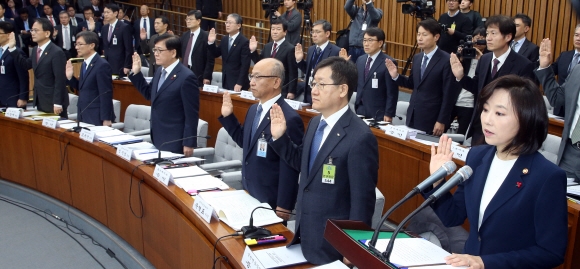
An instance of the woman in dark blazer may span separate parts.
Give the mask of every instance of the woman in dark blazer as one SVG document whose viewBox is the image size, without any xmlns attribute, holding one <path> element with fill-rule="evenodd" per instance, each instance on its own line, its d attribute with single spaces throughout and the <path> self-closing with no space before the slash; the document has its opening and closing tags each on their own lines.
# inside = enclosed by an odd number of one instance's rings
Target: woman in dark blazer
<svg viewBox="0 0 580 269">
<path fill-rule="evenodd" d="M 482 91 L 478 108 L 481 112 L 482 129 L 488 145 L 475 147 L 470 150 L 466 163 L 474 172 L 470 179 L 459 185 L 454 194 L 448 193 L 443 196 L 431 206 L 446 226 L 456 226 L 468 219 L 470 224 L 469 236 L 464 247 L 464 254 L 456 254 L 446 257 L 446 262 L 454 266 L 467 266 L 474 269 L 489 268 L 553 268 L 563 263 L 567 240 L 566 174 L 563 170 L 547 160 L 537 151 L 541 146 L 547 135 L 548 122 L 547 111 L 540 91 L 532 81 L 513 75 L 508 75 L 491 82 Z M 444 162 L 452 159 L 451 142 L 446 136 L 442 136 L 437 150 L 433 145 L 430 168 L 431 172 L 437 170 Z M 426 197 L 441 186 L 441 182 L 436 182 L 432 190 L 422 194 Z"/>
<path fill-rule="evenodd" d="M 22 6 L 18 7 L 15 1 L 17 0 L 8 0 L 7 3 L 7 7 L 4 14 L 5 18 L 14 20 L 15 18 L 19 17 L 18 9 Z"/>
</svg>

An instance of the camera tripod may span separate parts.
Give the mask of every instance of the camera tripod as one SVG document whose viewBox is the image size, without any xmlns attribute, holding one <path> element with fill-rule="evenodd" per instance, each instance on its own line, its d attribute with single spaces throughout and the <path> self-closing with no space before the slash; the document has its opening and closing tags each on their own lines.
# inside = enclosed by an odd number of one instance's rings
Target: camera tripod
<svg viewBox="0 0 580 269">
<path fill-rule="evenodd" d="M 300 40 L 300 44 L 304 44 L 303 40 L 304 40 L 305 33 L 308 34 L 310 33 L 312 29 L 312 25 L 310 15 L 310 10 L 308 9 L 304 9 L 303 30 L 302 28 L 302 31 Z M 310 39 L 312 38 L 310 35 Z M 312 44 L 312 39 L 311 42 Z"/>
</svg>

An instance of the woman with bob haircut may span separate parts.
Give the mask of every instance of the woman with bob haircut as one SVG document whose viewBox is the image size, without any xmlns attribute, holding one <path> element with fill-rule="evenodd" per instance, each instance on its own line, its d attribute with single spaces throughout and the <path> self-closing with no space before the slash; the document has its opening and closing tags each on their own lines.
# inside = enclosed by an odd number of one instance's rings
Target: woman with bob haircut
<svg viewBox="0 0 580 269">
<path fill-rule="evenodd" d="M 470 225 L 469 236 L 465 244 L 464 254 L 454 254 L 445 258 L 447 263 L 453 266 L 467 266 L 474 269 L 491 268 L 553 268 L 563 263 L 567 244 L 567 221 L 566 176 L 564 171 L 543 157 L 538 151 L 547 135 L 548 123 L 547 112 L 540 89 L 530 80 L 514 75 L 508 75 L 497 79 L 489 84 L 482 90 L 479 100 L 478 109 L 481 113 L 482 128 L 487 145 L 473 147 L 469 152 L 465 163 L 474 170 L 471 178 L 460 184 L 454 194 L 448 193 L 431 205 L 442 222 L 448 227 L 460 225 L 468 218 Z M 430 168 L 431 174 L 446 162 L 452 160 L 451 141 L 445 135 L 440 138 L 438 147 L 432 146 Z M 433 189 L 427 191 L 422 195 L 426 198 L 442 185 L 442 180 L 433 184 Z"/>
</svg>

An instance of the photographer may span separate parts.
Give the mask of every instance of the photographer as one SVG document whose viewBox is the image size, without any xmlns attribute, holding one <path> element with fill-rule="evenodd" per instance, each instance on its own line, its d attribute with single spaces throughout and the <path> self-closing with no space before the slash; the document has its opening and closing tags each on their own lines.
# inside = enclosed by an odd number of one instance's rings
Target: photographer
<svg viewBox="0 0 580 269">
<path fill-rule="evenodd" d="M 353 20 L 350 28 L 349 41 L 349 48 L 348 52 L 350 56 L 350 60 L 356 63 L 359 56 L 365 54 L 362 41 L 363 41 L 364 33 L 368 27 L 377 27 L 383 16 L 383 10 L 374 7 L 373 0 L 363 0 L 362 8 L 355 5 L 355 0 L 346 0 L 344 8 L 347 13 L 351 18 Z"/>
<path fill-rule="evenodd" d="M 300 12 L 295 8 L 296 0 L 284 0 L 284 5 L 286 9 L 286 13 L 282 14 L 277 11 L 274 14 L 283 22 L 287 25 L 287 32 L 286 39 L 290 44 L 294 46 L 300 42 L 300 32 L 302 20 L 302 16 Z"/>
<path fill-rule="evenodd" d="M 448 12 L 441 15 L 438 21 L 442 28 L 442 34 L 438 44 L 439 48 L 448 53 L 452 53 L 456 52 L 461 40 L 465 39 L 467 35 L 471 34 L 473 30 L 472 23 L 469 18 L 459 11 L 459 0 L 447 0 Z"/>
</svg>

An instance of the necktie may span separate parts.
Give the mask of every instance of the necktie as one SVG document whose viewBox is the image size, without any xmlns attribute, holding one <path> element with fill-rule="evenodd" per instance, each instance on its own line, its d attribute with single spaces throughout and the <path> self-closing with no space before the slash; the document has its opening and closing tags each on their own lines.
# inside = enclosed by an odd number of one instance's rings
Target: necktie
<svg viewBox="0 0 580 269">
<path fill-rule="evenodd" d="M 0 48 L 0 59 L 1 59 L 3 54 L 3 50 L 1 46 Z"/>
<path fill-rule="evenodd" d="M 76 18 L 71 18 L 71 21 L 72 25 L 76 27 L 77 25 L 77 23 Z"/>
<path fill-rule="evenodd" d="M 233 42 L 234 39 L 231 37 L 229 37 L 228 46 L 228 52 L 229 52 L 232 46 Z"/>
<path fill-rule="evenodd" d="M 287 11 L 286 14 L 286 19 L 289 19 L 290 17 L 291 11 Z"/>
<path fill-rule="evenodd" d="M 421 80 L 423 77 L 423 75 L 426 69 L 429 58 L 427 55 L 425 55 L 423 61 L 422 65 L 421 66 Z"/>
<path fill-rule="evenodd" d="M 53 26 L 55 26 L 55 23 L 52 16 L 49 16 L 50 21 Z"/>
<path fill-rule="evenodd" d="M 310 151 L 309 168 L 309 172 L 312 168 L 312 166 L 319 150 L 322 141 L 324 130 L 327 125 L 326 121 L 322 120 L 321 120 L 318 126 L 311 145 Z"/>
<path fill-rule="evenodd" d="M 367 61 L 364 72 L 365 79 L 367 78 L 370 70 L 372 60 L 373 59 L 369 56 L 367 60 Z"/>
<path fill-rule="evenodd" d="M 64 26 L 66 27 L 63 27 L 63 32 L 64 44 L 64 48 L 65 50 L 69 50 L 70 48 L 70 37 L 68 31 L 68 27 Z"/>
<path fill-rule="evenodd" d="M 321 49 L 322 48 L 318 47 L 316 49 L 316 57 L 320 57 Z"/>
<path fill-rule="evenodd" d="M 497 58 L 493 60 L 494 65 L 493 66 L 491 76 L 492 74 L 492 79 L 495 78 L 496 75 L 498 70 L 498 65 L 500 62 Z"/>
<path fill-rule="evenodd" d="M 145 30 L 147 34 L 147 39 L 149 39 L 149 33 L 147 29 L 146 19 L 144 18 L 142 18 L 142 26 L 143 24 L 142 28 L 145 29 Z"/>
<path fill-rule="evenodd" d="M 87 66 L 85 61 L 84 60 L 81 66 L 80 75 L 80 79 L 81 81 L 84 77 L 85 71 L 86 73 L 86 68 Z"/>
<path fill-rule="evenodd" d="M 571 62 L 568 69 L 568 74 L 570 74 L 570 73 L 573 69 L 578 63 L 578 59 L 580 55 L 580 53 L 575 53 Z"/>
<path fill-rule="evenodd" d="M 515 41 L 512 41 L 511 45 L 511 49 L 515 51 L 516 45 L 517 45 L 517 41 L 513 40 Z"/>
<path fill-rule="evenodd" d="M 278 44 L 275 42 L 273 46 L 272 52 L 271 54 L 271 58 L 275 58 L 275 57 L 277 53 L 277 48 Z"/>
<path fill-rule="evenodd" d="M 37 56 L 36 54 L 37 58 L 37 65 L 39 61 L 41 56 L 42 50 L 39 46 L 37 50 Z"/>
<path fill-rule="evenodd" d="M 192 32 L 186 48 L 185 51 L 184 58 L 183 56 L 182 62 L 185 66 L 189 66 L 189 61 L 191 58 L 192 43 L 194 35 L 194 33 Z"/>
<path fill-rule="evenodd" d="M 157 91 L 157 93 L 163 84 L 165 80 L 166 73 L 167 73 L 165 69 L 163 69 L 157 86 L 158 86 Z"/>
<path fill-rule="evenodd" d="M 251 139 L 253 140 L 256 131 L 259 124 L 260 119 L 261 117 L 262 109 L 262 105 L 260 104 L 258 104 L 256 112 L 252 126 L 252 132 Z"/>
<path fill-rule="evenodd" d="M 578 120 L 574 129 L 570 137 L 570 138 L 573 144 L 574 143 L 580 142 L 580 120 Z"/>
<path fill-rule="evenodd" d="M 113 27 L 111 23 L 110 26 L 110 27 L 108 35 L 108 42 L 112 41 L 111 40 L 112 33 L 113 31 Z"/>
</svg>

